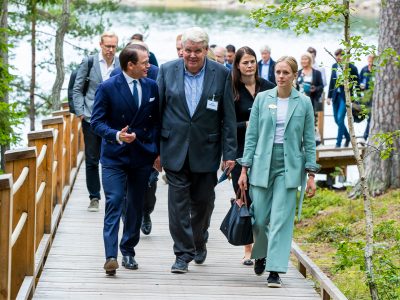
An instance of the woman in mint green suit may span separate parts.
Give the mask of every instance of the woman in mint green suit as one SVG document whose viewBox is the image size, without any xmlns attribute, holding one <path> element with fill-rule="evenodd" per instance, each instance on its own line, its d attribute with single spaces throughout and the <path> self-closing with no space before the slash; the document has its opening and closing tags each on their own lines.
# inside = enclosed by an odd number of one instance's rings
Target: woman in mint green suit
<svg viewBox="0 0 400 300">
<path fill-rule="evenodd" d="M 308 97 L 301 94 L 292 86 L 296 78 L 298 69 L 296 60 L 292 57 L 284 56 L 277 61 L 275 66 L 276 88 L 258 94 L 253 105 L 246 134 L 243 158 L 239 159 L 242 169 L 238 184 L 243 189 L 247 189 L 247 173 L 249 174 L 250 194 L 253 202 L 251 207 L 253 226 L 254 243 L 252 256 L 255 260 L 254 270 L 257 275 L 262 275 L 265 270 L 269 271 L 268 287 L 281 287 L 281 280 L 278 273 L 287 273 L 294 222 L 296 202 L 297 187 L 302 186 L 299 207 L 299 217 L 301 210 L 301 206 L 305 190 L 310 198 L 314 196 L 316 188 L 314 181 L 315 172 L 319 171 L 319 166 L 316 162 L 316 152 L 314 132 L 314 115 L 311 101 Z M 306 184 L 307 172 L 308 179 Z"/>
</svg>

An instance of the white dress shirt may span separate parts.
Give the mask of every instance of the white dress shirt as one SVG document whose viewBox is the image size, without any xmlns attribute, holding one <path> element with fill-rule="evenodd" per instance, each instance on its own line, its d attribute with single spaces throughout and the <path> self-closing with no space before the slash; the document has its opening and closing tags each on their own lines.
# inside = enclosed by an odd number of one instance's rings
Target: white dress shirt
<svg viewBox="0 0 400 300">
<path fill-rule="evenodd" d="M 106 61 L 102 55 L 101 51 L 99 54 L 99 63 L 102 77 L 103 81 L 107 80 L 110 76 L 111 72 L 114 70 L 115 66 L 115 56 L 110 66 L 108 66 Z"/>
</svg>

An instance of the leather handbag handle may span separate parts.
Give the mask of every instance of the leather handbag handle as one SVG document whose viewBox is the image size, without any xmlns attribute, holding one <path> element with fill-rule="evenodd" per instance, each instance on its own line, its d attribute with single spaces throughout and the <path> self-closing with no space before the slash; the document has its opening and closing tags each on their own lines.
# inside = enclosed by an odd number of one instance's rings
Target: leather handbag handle
<svg viewBox="0 0 400 300">
<path fill-rule="evenodd" d="M 239 188 L 236 194 L 236 199 L 239 200 L 240 200 L 240 202 L 245 204 L 247 207 L 247 198 L 246 191 L 244 189 L 240 188 Z"/>
</svg>

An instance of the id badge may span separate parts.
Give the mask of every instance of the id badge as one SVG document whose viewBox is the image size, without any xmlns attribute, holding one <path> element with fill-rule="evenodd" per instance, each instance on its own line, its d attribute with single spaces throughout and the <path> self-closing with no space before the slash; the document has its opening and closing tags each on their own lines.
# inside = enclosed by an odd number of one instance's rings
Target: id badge
<svg viewBox="0 0 400 300">
<path fill-rule="evenodd" d="M 218 101 L 215 101 L 215 93 L 212 98 L 213 99 L 208 99 L 207 102 L 207 107 L 206 107 L 207 109 L 217 111 L 218 109 Z"/>
</svg>

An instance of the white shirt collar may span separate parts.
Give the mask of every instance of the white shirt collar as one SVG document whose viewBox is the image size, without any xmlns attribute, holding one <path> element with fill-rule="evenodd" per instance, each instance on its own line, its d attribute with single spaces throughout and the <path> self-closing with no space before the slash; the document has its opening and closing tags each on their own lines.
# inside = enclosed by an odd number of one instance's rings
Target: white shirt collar
<svg viewBox="0 0 400 300">
<path fill-rule="evenodd" d="M 132 84 L 135 79 L 138 83 L 139 85 L 140 83 L 139 79 L 136 79 L 131 77 L 124 71 L 122 71 L 125 78 L 128 84 Z"/>
<path fill-rule="evenodd" d="M 98 56 L 99 58 L 99 62 L 103 62 L 106 63 L 106 61 L 103 56 L 101 51 L 100 51 Z M 115 55 L 113 59 L 111 66 L 112 64 L 114 67 L 115 61 Z"/>
</svg>

